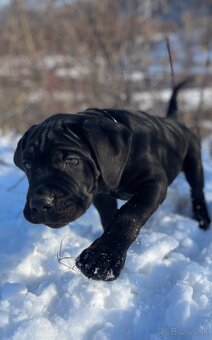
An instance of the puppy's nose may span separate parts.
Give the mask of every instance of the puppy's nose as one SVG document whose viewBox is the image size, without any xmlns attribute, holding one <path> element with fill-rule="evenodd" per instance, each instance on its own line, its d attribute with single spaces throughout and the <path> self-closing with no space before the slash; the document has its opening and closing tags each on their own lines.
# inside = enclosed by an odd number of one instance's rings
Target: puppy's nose
<svg viewBox="0 0 212 340">
<path fill-rule="evenodd" d="M 37 213 L 45 213 L 50 210 L 53 206 L 53 198 L 47 196 L 47 197 L 38 198 L 34 198 L 30 199 L 29 204 L 29 206 L 32 212 Z"/>
</svg>

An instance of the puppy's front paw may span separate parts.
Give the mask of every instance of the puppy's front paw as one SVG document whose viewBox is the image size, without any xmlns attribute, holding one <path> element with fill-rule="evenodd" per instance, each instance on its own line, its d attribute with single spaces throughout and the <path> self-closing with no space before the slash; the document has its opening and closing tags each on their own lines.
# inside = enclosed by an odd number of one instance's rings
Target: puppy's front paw
<svg viewBox="0 0 212 340">
<path fill-rule="evenodd" d="M 76 265 L 82 272 L 86 276 L 95 280 L 99 280 L 110 281 L 117 279 L 124 265 L 126 257 L 126 252 L 123 251 L 119 253 L 110 249 L 109 247 L 106 247 L 102 244 L 92 245 L 86 249 L 77 257 L 76 261 Z"/>
</svg>

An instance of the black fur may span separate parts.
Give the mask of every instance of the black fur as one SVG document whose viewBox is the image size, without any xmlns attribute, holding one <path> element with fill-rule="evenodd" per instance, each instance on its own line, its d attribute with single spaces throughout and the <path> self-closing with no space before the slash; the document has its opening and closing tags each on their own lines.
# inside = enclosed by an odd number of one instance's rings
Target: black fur
<svg viewBox="0 0 212 340">
<path fill-rule="evenodd" d="M 200 152 L 200 144 L 195 135 L 184 126 L 176 121 L 177 104 L 176 100 L 177 92 L 185 83 L 180 83 L 173 91 L 168 110 L 168 117 L 164 118 L 155 117 L 140 111 L 133 112 L 111 109 L 104 110 L 98 109 L 88 109 L 77 114 L 58 114 L 51 117 L 40 124 L 29 129 L 19 141 L 14 157 L 15 164 L 25 172 L 29 181 L 29 187 L 24 214 L 31 223 L 43 223 L 51 227 L 57 228 L 65 225 L 82 215 L 93 202 L 99 212 L 104 230 L 102 236 L 92 243 L 92 245 L 83 251 L 76 260 L 76 264 L 87 277 L 99 280 L 113 280 L 117 278 L 124 264 L 128 248 L 136 238 L 141 228 L 149 217 L 165 199 L 168 185 L 174 180 L 180 171 L 184 171 L 191 188 L 194 216 L 202 229 L 208 229 L 210 221 L 205 202 L 203 190 L 203 175 Z M 128 201 L 117 211 L 116 198 Z"/>
</svg>

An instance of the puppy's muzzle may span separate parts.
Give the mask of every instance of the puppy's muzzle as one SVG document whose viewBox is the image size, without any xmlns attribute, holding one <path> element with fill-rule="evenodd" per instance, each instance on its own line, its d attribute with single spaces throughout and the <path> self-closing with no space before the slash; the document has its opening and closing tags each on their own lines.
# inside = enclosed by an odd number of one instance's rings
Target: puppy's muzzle
<svg viewBox="0 0 212 340">
<path fill-rule="evenodd" d="M 59 197 L 50 192 L 47 192 L 40 194 L 34 191 L 33 194 L 31 193 L 28 194 L 28 198 L 24 210 L 24 215 L 27 220 L 32 223 L 37 224 L 41 223 L 53 228 L 57 228 L 62 227 L 66 225 L 80 216 L 85 212 L 85 209 L 78 204 L 78 205 L 72 200 Z"/>
<path fill-rule="evenodd" d="M 32 213 L 35 214 L 45 214 L 50 212 L 54 206 L 54 201 L 53 197 L 47 196 L 43 196 L 45 197 L 35 198 L 31 198 L 29 202 L 29 207 Z"/>
</svg>

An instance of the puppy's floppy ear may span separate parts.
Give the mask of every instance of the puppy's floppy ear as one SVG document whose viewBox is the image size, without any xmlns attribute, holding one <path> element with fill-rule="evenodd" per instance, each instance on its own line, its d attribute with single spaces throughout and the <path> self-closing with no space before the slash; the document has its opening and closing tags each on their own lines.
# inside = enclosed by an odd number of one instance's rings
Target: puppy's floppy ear
<svg viewBox="0 0 212 340">
<path fill-rule="evenodd" d="M 132 138 L 132 134 L 130 130 L 123 125 L 119 123 L 115 123 L 111 121 L 103 120 L 97 120 L 92 118 L 86 120 L 83 126 L 85 134 L 95 154 L 99 169 L 100 169 L 102 177 L 106 185 L 111 189 L 115 189 L 118 185 L 120 181 L 122 174 L 130 153 L 131 147 Z"/>
<path fill-rule="evenodd" d="M 20 139 L 18 143 L 15 151 L 13 160 L 14 160 L 15 165 L 24 171 L 24 166 L 22 160 L 23 162 L 23 153 L 27 144 L 27 142 L 32 135 L 32 134 L 35 129 L 36 125 L 33 125 L 29 130 L 25 132 L 21 139 Z"/>
</svg>

